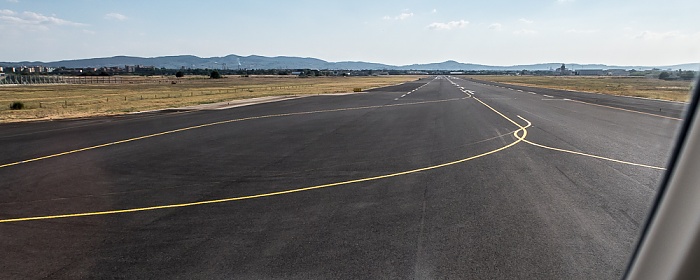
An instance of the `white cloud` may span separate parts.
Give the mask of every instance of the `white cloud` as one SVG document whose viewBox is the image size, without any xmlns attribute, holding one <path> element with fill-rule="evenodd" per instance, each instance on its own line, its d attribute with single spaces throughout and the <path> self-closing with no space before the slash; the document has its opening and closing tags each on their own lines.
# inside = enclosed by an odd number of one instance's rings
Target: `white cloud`
<svg viewBox="0 0 700 280">
<path fill-rule="evenodd" d="M 520 35 L 529 35 L 536 34 L 537 32 L 537 31 L 529 29 L 521 29 L 513 32 L 513 34 Z"/>
<path fill-rule="evenodd" d="M 430 12 L 433 13 L 437 13 L 437 9 L 434 9 Z"/>
<path fill-rule="evenodd" d="M 524 18 L 520 18 L 519 21 L 526 24 L 530 24 L 535 23 L 533 22 L 535 21 Z"/>
<path fill-rule="evenodd" d="M 451 21 L 446 23 L 436 22 L 432 23 L 426 27 L 429 29 L 434 30 L 449 30 L 458 28 L 462 28 L 466 27 L 469 23 L 469 22 L 464 20 L 461 20 L 457 21 Z"/>
<path fill-rule="evenodd" d="M 118 13 L 109 13 L 104 16 L 105 19 L 112 20 L 124 21 L 124 20 L 128 19 L 126 16 Z"/>
<path fill-rule="evenodd" d="M 20 14 L 17 13 L 11 10 L 0 10 L 0 27 L 5 26 L 34 30 L 48 30 L 52 26 L 86 26 L 86 24 L 74 22 L 58 18 L 54 16 L 47 16 L 38 13 L 26 11 Z"/>
<path fill-rule="evenodd" d="M 386 20 L 404 20 L 414 16 L 415 15 L 411 12 L 404 12 L 397 16 L 384 16 L 383 19 Z"/>
<path fill-rule="evenodd" d="M 493 23 L 489 25 L 488 28 L 489 29 L 498 31 L 502 30 L 502 24 L 498 23 Z"/>
</svg>

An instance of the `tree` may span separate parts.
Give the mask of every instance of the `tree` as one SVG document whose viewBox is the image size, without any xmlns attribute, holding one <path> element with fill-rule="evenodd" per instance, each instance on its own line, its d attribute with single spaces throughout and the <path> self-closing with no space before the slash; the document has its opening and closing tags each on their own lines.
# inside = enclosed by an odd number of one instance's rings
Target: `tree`
<svg viewBox="0 0 700 280">
<path fill-rule="evenodd" d="M 215 70 L 210 73 L 210 78 L 214 79 L 218 79 L 222 77 L 221 76 L 219 72 Z"/>
<path fill-rule="evenodd" d="M 665 72 L 661 72 L 659 75 L 659 79 L 660 79 L 664 80 L 669 79 L 670 75 L 669 73 L 664 71 Z"/>
<path fill-rule="evenodd" d="M 177 71 L 175 75 L 177 78 L 180 78 L 184 76 L 184 73 L 181 71 Z"/>
<path fill-rule="evenodd" d="M 693 71 L 682 71 L 681 73 L 680 71 L 679 77 L 683 80 L 691 80 L 695 78 L 695 72 Z"/>
</svg>

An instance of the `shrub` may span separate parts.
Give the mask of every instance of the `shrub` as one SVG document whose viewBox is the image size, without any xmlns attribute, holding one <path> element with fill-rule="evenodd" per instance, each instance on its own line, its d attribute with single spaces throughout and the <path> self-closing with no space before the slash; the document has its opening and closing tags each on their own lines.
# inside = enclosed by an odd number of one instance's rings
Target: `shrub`
<svg viewBox="0 0 700 280">
<path fill-rule="evenodd" d="M 15 110 L 20 110 L 25 108 L 25 105 L 21 102 L 14 102 L 10 105 L 10 109 Z"/>
<path fill-rule="evenodd" d="M 210 78 L 214 79 L 218 79 L 222 77 L 221 76 L 219 72 L 217 71 L 212 71 L 210 75 Z"/>
</svg>

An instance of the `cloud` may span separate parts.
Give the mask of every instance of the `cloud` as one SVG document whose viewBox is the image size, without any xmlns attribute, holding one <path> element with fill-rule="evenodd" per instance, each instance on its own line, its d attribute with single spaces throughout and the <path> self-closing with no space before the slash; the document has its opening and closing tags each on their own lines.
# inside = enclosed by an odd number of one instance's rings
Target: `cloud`
<svg viewBox="0 0 700 280">
<path fill-rule="evenodd" d="M 526 24 L 530 24 L 534 23 L 534 21 L 524 18 L 520 18 L 519 21 Z"/>
<path fill-rule="evenodd" d="M 411 12 L 404 12 L 400 14 L 400 15 L 392 17 L 393 16 L 384 16 L 383 19 L 386 20 L 404 20 L 414 16 L 415 15 Z"/>
<path fill-rule="evenodd" d="M 436 22 L 432 23 L 426 27 L 429 29 L 434 30 L 449 30 L 458 28 L 462 28 L 466 27 L 469 23 L 469 22 L 464 20 L 461 20 L 457 21 L 451 21 L 446 23 Z"/>
<path fill-rule="evenodd" d="M 498 31 L 502 30 L 502 24 L 498 23 L 493 23 L 489 25 L 488 28 L 489 29 Z"/>
<path fill-rule="evenodd" d="M 432 9 L 431 13 L 437 13 L 437 9 L 433 8 L 435 9 Z"/>
<path fill-rule="evenodd" d="M 537 32 L 537 31 L 529 29 L 521 29 L 519 30 L 513 31 L 513 34 L 520 35 L 529 35 L 536 34 Z"/>
<path fill-rule="evenodd" d="M 117 13 L 109 13 L 105 15 L 104 18 L 108 20 L 114 20 L 123 21 L 129 18 L 125 17 L 127 16 Z"/>
<path fill-rule="evenodd" d="M 48 16 L 33 12 L 26 11 L 20 14 L 11 10 L 0 10 L 0 26 L 6 26 L 26 29 L 43 30 L 47 30 L 53 26 L 72 26 L 77 27 L 82 26 L 86 26 L 86 24 L 66 20 L 52 16 Z"/>
<path fill-rule="evenodd" d="M 6 2 L 13 3 L 17 3 L 20 1 L 16 0 L 6 0 Z"/>
</svg>

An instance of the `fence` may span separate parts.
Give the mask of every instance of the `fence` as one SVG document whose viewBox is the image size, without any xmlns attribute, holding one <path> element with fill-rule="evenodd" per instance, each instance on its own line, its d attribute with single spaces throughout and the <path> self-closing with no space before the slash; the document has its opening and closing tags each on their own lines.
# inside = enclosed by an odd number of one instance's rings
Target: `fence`
<svg viewBox="0 0 700 280">
<path fill-rule="evenodd" d="M 21 85 L 44 84 L 101 84 L 122 83 L 122 79 L 120 77 L 112 76 L 71 76 L 49 75 L 26 75 L 8 74 L 0 77 L 0 85 Z"/>
</svg>

